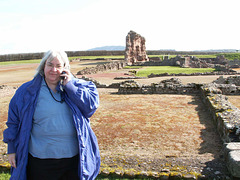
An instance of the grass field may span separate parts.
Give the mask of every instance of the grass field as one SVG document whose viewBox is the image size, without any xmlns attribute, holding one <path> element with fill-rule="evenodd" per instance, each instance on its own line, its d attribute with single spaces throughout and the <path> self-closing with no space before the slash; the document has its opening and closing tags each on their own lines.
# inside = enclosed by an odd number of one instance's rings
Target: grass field
<svg viewBox="0 0 240 180">
<path fill-rule="evenodd" d="M 10 179 L 10 175 L 11 174 L 7 173 L 2 172 L 1 174 L 0 172 L 0 180 L 9 180 Z"/>
<path fill-rule="evenodd" d="M 28 60 L 14 61 L 10 61 L 0 62 L 0 65 L 9 65 L 24 64 L 29 64 L 36 63 L 40 63 L 41 60 L 40 59 L 36 59 L 34 60 Z"/>
<path fill-rule="evenodd" d="M 238 59 L 239 61 L 240 57 L 240 53 L 222 53 L 218 55 L 224 55 L 226 59 L 231 60 Z"/>
<path fill-rule="evenodd" d="M 197 73 L 212 72 L 216 70 L 213 68 L 184 68 L 172 66 L 150 66 L 148 67 L 144 67 L 138 70 L 136 76 L 141 77 L 146 77 L 151 74 L 160 74 L 165 73 L 172 74 L 187 73 L 185 74 Z"/>
</svg>

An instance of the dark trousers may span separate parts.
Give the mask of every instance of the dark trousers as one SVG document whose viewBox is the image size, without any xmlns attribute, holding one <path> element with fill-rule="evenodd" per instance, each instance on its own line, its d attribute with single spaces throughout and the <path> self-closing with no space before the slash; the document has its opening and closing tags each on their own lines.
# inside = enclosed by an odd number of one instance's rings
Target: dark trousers
<svg viewBox="0 0 240 180">
<path fill-rule="evenodd" d="M 78 165 L 79 155 L 75 156 L 71 158 L 55 159 L 43 159 L 35 158 L 30 153 L 28 157 L 27 174 L 27 180 L 79 180 L 78 173 Z"/>
</svg>

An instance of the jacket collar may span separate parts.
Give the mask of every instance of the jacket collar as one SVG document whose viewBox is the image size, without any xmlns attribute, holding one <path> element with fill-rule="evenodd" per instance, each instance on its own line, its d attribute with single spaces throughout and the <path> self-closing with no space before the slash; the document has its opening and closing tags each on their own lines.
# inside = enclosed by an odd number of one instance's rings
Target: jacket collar
<svg viewBox="0 0 240 180">
<path fill-rule="evenodd" d="M 39 73 L 37 76 L 36 75 L 32 81 L 30 81 L 30 85 L 28 86 L 27 91 L 32 95 L 33 95 L 38 92 L 39 88 L 40 89 L 43 78 Z"/>
<path fill-rule="evenodd" d="M 44 77 L 42 75 L 38 74 L 37 74 L 31 82 L 30 80 L 30 84 L 28 88 L 27 89 L 31 95 L 35 94 L 40 88 Z M 56 88 L 58 92 L 61 92 L 60 85 L 61 87 L 60 81 L 58 85 Z"/>
</svg>

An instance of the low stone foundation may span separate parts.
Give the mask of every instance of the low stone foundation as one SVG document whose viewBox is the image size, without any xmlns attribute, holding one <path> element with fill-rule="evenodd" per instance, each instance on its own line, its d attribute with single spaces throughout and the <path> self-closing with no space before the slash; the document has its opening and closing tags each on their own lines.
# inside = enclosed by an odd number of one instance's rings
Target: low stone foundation
<svg viewBox="0 0 240 180">
<path fill-rule="evenodd" d="M 78 71 L 77 75 L 84 75 L 91 74 L 95 74 L 99 72 L 102 72 L 110 70 L 117 70 L 121 69 L 125 66 L 127 65 L 126 61 L 115 61 L 111 62 L 103 64 L 98 64 L 96 67 L 86 68 L 80 71 Z"/>
<path fill-rule="evenodd" d="M 164 80 L 157 84 L 154 83 L 149 86 L 141 85 L 133 80 L 127 81 L 120 83 L 118 91 L 119 94 L 193 94 L 200 93 L 202 99 L 210 113 L 222 140 L 225 145 L 225 157 L 227 165 L 229 171 L 233 177 L 240 178 L 240 110 L 231 104 L 228 100 L 227 95 L 240 95 L 240 76 L 235 76 L 226 78 L 221 77 L 214 82 L 209 84 L 191 84 L 183 85 L 180 80 L 176 78 L 172 78 L 169 80 Z"/>
<path fill-rule="evenodd" d="M 216 81 L 215 79 L 214 83 L 219 84 L 232 84 L 238 86 L 240 86 L 240 76 L 232 76 L 227 78 L 223 78 L 223 76 L 220 76 Z"/>
<path fill-rule="evenodd" d="M 183 85 L 179 79 L 175 78 L 172 78 L 168 80 L 164 80 L 159 83 L 153 83 L 150 85 L 141 85 L 138 83 L 132 80 L 122 82 L 119 87 L 118 92 L 118 94 L 195 94 L 199 92 L 198 87 L 199 85 L 193 83 L 191 84 Z"/>
<path fill-rule="evenodd" d="M 222 140 L 225 145 L 225 157 L 228 169 L 232 176 L 235 177 L 240 178 L 240 110 L 231 104 L 226 96 L 219 93 L 226 92 L 230 91 L 221 91 L 217 86 L 213 84 L 209 84 L 201 87 L 200 90 L 202 98 L 206 105 L 210 113 L 220 135 Z"/>
<path fill-rule="evenodd" d="M 125 81 L 120 83 L 116 83 L 105 87 L 118 88 L 118 93 L 121 94 L 200 94 L 205 105 L 212 117 L 214 123 L 219 133 L 224 145 L 225 157 L 226 163 L 230 173 L 235 178 L 240 178 L 240 110 L 229 102 L 226 95 L 240 95 L 240 76 L 232 76 L 227 78 L 220 77 L 212 83 L 208 84 L 196 84 L 194 83 L 185 85 L 181 84 L 181 81 L 177 78 L 172 78 L 168 80 L 164 80 L 159 83 L 153 83 L 150 85 L 142 85 L 132 80 Z M 95 82 L 98 87 L 104 87 L 104 85 L 98 84 Z M 100 172 L 104 174 L 109 172 Z M 92 80 L 87 78 L 86 78 L 86 80 Z M 165 177 L 168 179 L 169 177 Z M 183 177 L 180 178 L 184 179 Z"/>
</svg>

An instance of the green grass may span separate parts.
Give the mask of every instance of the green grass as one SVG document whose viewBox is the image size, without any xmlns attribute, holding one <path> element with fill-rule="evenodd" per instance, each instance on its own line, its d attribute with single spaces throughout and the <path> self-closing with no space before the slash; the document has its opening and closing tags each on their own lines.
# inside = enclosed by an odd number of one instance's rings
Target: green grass
<svg viewBox="0 0 240 180">
<path fill-rule="evenodd" d="M 149 66 L 147 67 L 143 67 L 143 68 L 138 70 L 136 76 L 141 77 L 146 77 L 152 73 L 155 74 L 160 74 L 164 73 L 175 74 L 184 73 L 188 74 L 195 73 L 212 72 L 216 70 L 213 68 L 184 68 L 172 66 Z"/>
<path fill-rule="evenodd" d="M 218 56 L 213 54 L 211 55 L 191 55 L 196 57 L 199 58 L 216 58 Z"/>
<path fill-rule="evenodd" d="M 32 60 L 28 60 L 14 61 L 10 61 L 0 62 L 0 65 L 5 65 L 20 64 L 27 64 L 36 63 L 40 63 L 41 59 L 36 59 Z"/>
<path fill-rule="evenodd" d="M 0 174 L 0 180 L 9 180 L 10 178 L 10 174 L 8 173 L 3 172 L 1 173 Z"/>
<path fill-rule="evenodd" d="M 222 53 L 218 55 L 224 55 L 226 59 L 231 60 L 237 59 L 240 60 L 240 53 Z"/>
<path fill-rule="evenodd" d="M 126 66 L 122 68 L 126 69 L 139 69 L 143 67 L 141 66 Z"/>
</svg>

